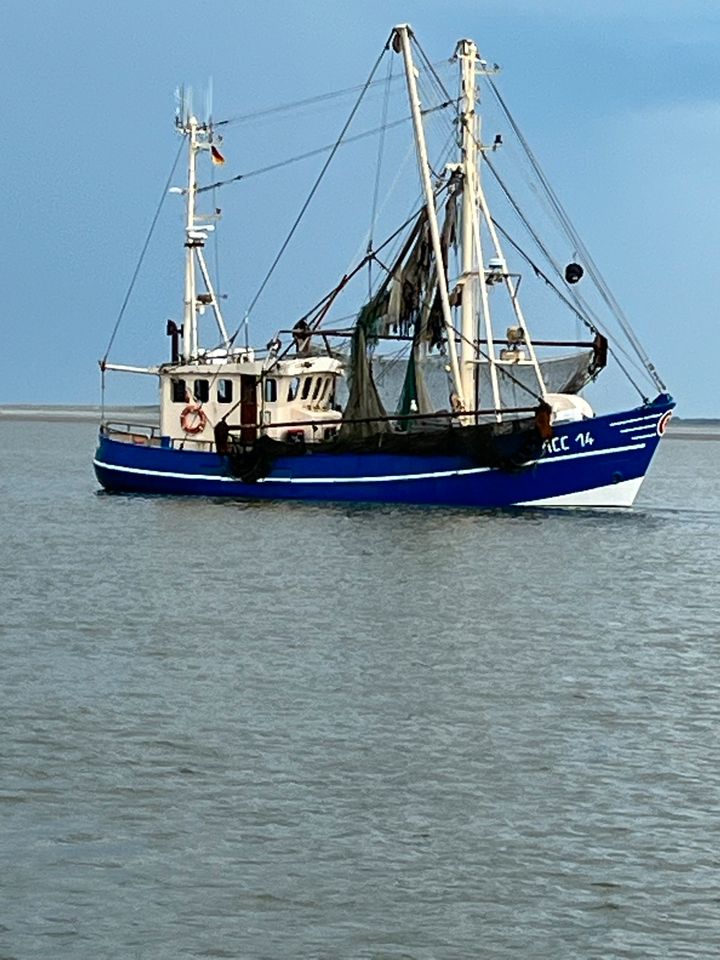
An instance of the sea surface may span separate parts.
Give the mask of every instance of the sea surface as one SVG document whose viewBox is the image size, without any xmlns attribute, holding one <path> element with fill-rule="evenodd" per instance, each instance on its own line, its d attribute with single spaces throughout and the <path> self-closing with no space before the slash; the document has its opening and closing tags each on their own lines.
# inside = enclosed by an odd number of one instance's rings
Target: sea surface
<svg viewBox="0 0 720 960">
<path fill-rule="evenodd" d="M 471 512 L 458 510 L 234 503 L 100 494 L 91 469 L 95 427 L 88 423 L 0 421 L 2 539 L 0 543 L 0 959 L 169 960 L 192 958 L 368 960 L 573 960 L 593 958 L 716 958 L 720 953 L 720 440 L 667 438 L 633 512 Z"/>
</svg>

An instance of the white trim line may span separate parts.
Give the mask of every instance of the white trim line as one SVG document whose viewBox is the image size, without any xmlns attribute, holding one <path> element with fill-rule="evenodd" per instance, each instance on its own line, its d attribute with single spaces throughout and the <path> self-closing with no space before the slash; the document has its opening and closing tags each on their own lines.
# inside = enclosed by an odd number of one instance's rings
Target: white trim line
<svg viewBox="0 0 720 960">
<path fill-rule="evenodd" d="M 637 423 L 653 419 L 662 415 L 661 413 L 653 413 L 655 414 L 618 421 L 609 422 L 610 427 L 623 426 L 628 424 Z M 629 432 L 627 431 L 619 431 L 622 432 Z"/>
<path fill-rule="evenodd" d="M 293 478 L 271 477 L 261 478 L 256 482 L 263 483 L 305 483 L 314 484 L 323 483 L 332 484 L 374 482 L 385 482 L 443 478 L 457 476 L 473 475 L 490 471 L 497 468 L 480 467 L 449 471 L 441 471 L 416 474 L 380 476 L 371 476 L 340 478 Z M 563 456 L 551 456 L 528 462 L 528 466 L 541 466 L 576 459 L 640 449 L 645 447 L 646 443 L 637 443 L 614 448 L 602 450 L 584 451 Z"/>
<path fill-rule="evenodd" d="M 271 477 L 261 478 L 256 482 L 275 483 L 306 483 L 313 484 L 326 483 L 335 484 L 373 482 L 387 482 L 443 478 L 470 475 L 474 475 L 491 471 L 497 468 L 479 467 L 450 471 L 443 471 L 396 475 L 351 477 L 343 478 L 293 478 Z"/>
<path fill-rule="evenodd" d="M 180 473 L 130 467 L 122 465 L 108 464 L 94 458 L 93 464 L 97 467 L 121 472 L 147 476 L 154 476 L 179 479 L 216 480 L 224 482 L 238 482 L 239 478 L 220 475 L 205 475 L 193 473 Z"/>
<path fill-rule="evenodd" d="M 656 426 L 656 424 L 652 424 L 645 422 L 633 426 L 622 428 L 618 432 L 622 434 L 628 434 L 647 429 L 652 426 Z M 660 420 L 659 416 L 657 419 Z"/>
<path fill-rule="evenodd" d="M 490 472 L 494 468 L 486 467 L 479 467 L 450 471 L 441 471 L 407 475 L 395 475 L 340 478 L 319 478 L 315 477 L 305 478 L 266 477 L 257 479 L 257 483 L 271 482 L 278 483 L 327 483 L 388 482 L 400 480 L 407 480 L 428 479 Z M 222 475 L 214 475 L 190 474 L 137 468 L 120 465 L 113 465 L 94 459 L 94 465 L 106 469 L 135 474 L 182 479 L 217 480 L 228 482 L 244 482 L 238 477 L 229 477 Z"/>
</svg>

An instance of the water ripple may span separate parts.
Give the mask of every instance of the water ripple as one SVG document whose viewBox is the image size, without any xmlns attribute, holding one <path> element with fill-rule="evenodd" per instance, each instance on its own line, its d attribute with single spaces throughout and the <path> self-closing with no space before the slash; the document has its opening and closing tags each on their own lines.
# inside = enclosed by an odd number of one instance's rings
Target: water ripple
<svg viewBox="0 0 720 960">
<path fill-rule="evenodd" d="M 451 960 L 458 958 L 715 958 L 720 952 L 716 826 L 720 813 L 720 650 L 717 641 L 720 504 L 711 445 L 677 440 L 665 447 L 633 513 L 439 510 L 234 503 L 97 495 L 88 464 L 94 438 L 88 425 L 2 423 L 8 454 L 1 492 L 13 518 L 3 542 L 0 696 L 3 704 L 0 801 L 4 855 L 0 957 L 125 958 L 280 957 Z"/>
</svg>

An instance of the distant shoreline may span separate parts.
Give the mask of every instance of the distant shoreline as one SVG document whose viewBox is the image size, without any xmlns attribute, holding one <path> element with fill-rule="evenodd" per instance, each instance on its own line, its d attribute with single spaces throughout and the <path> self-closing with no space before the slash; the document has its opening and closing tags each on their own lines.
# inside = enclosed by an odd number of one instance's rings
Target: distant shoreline
<svg viewBox="0 0 720 960">
<path fill-rule="evenodd" d="M 676 427 L 670 426 L 667 430 L 664 439 L 679 440 L 720 441 L 720 423 L 717 432 L 713 433 L 704 433 L 698 430 L 685 430 L 681 427 Z"/>
<path fill-rule="evenodd" d="M 27 405 L 0 405 L 0 421 L 80 422 L 99 422 L 101 415 L 101 408 L 97 406 L 65 405 L 49 405 L 45 406 Z M 159 422 L 159 408 L 155 406 L 132 406 L 126 407 L 110 406 L 105 408 L 105 417 L 122 421 L 136 422 L 140 420 Z"/>
<path fill-rule="evenodd" d="M 99 422 L 101 415 L 101 407 L 89 405 L 21 405 L 0 405 L 0 421 L 55 422 L 59 423 L 80 422 Z M 689 418 L 685 419 L 675 417 L 669 426 L 666 435 L 667 439 L 681 439 L 711 441 L 720 441 L 720 419 L 704 418 Z M 105 416 L 122 422 L 137 423 L 159 423 L 159 407 L 151 406 L 110 406 L 105 408 Z"/>
</svg>

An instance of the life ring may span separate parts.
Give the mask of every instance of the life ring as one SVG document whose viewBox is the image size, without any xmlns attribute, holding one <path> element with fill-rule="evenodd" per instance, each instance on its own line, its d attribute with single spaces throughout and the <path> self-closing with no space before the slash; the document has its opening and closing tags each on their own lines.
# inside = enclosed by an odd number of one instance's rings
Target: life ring
<svg viewBox="0 0 720 960">
<path fill-rule="evenodd" d="M 200 404 L 188 404 L 182 411 L 180 415 L 180 425 L 184 432 L 190 434 L 196 434 L 202 432 L 205 428 L 207 424 L 207 417 Z"/>
</svg>

